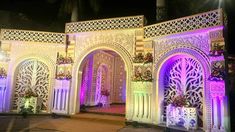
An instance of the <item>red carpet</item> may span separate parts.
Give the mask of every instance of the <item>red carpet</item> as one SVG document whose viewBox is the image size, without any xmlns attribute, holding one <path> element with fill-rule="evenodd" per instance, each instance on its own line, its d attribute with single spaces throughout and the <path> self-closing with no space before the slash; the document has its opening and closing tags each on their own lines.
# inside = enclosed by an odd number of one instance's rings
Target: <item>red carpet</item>
<svg viewBox="0 0 235 132">
<path fill-rule="evenodd" d="M 102 113 L 112 114 L 125 115 L 125 105 L 111 105 L 108 107 L 97 107 L 87 108 L 86 112 L 87 110 L 87 112 Z"/>
</svg>

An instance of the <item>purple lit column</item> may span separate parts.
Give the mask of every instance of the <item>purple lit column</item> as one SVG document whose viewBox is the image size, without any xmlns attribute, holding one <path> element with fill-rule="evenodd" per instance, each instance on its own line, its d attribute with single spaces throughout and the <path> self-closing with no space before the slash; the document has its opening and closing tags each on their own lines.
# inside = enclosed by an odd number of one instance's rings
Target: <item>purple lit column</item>
<svg viewBox="0 0 235 132">
<path fill-rule="evenodd" d="M 218 113 L 217 100 L 216 96 L 214 96 L 212 97 L 213 107 L 213 129 L 217 129 L 218 127 Z"/>
<path fill-rule="evenodd" d="M 221 114 L 220 112 L 221 120 L 221 124 L 220 129 L 223 130 L 224 130 L 224 97 L 222 96 L 219 97 L 220 103 L 220 108 L 221 112 L 220 110 Z"/>
</svg>

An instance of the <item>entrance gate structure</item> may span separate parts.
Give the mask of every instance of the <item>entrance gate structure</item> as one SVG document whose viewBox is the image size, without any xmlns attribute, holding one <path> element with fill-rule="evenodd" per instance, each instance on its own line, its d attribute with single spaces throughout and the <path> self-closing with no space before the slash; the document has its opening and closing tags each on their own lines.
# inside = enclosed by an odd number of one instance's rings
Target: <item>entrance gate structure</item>
<svg viewBox="0 0 235 132">
<path fill-rule="evenodd" d="M 144 16 L 136 16 L 69 23 L 66 24 L 65 33 L 57 33 L 17 30 L 1 29 L 1 36 L 2 50 L 9 54 L 9 61 L 1 61 L 1 66 L 5 69 L 7 76 L 1 79 L 0 98 L 4 100 L 0 105 L 0 112 L 9 112 L 12 105 L 12 100 L 15 71 L 17 65 L 27 59 L 35 58 L 45 63 L 48 67 L 50 76 L 49 81 L 48 108 L 48 112 L 52 112 L 71 115 L 79 112 L 80 106 L 80 89 L 82 73 L 82 60 L 90 53 L 98 49 L 115 51 L 123 60 L 125 64 L 126 74 L 126 119 L 131 122 L 134 121 L 156 125 L 165 123 L 166 118 L 165 107 L 170 104 L 174 103 L 174 99 L 179 95 L 187 95 L 186 99 L 191 107 L 197 108 L 198 116 L 202 123 L 197 125 L 204 130 L 211 131 L 216 130 L 225 131 L 229 129 L 229 122 L 227 100 L 225 93 L 225 60 L 224 53 L 226 52 L 223 34 L 224 28 L 224 23 L 222 10 L 216 10 L 204 13 L 155 24 L 154 25 L 144 26 Z M 178 69 L 180 74 L 176 73 Z"/>
</svg>

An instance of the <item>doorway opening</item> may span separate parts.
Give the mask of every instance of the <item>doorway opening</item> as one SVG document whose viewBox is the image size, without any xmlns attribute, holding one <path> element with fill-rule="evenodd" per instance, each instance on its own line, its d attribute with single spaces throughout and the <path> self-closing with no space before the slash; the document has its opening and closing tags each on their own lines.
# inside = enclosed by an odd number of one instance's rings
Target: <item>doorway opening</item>
<svg viewBox="0 0 235 132">
<path fill-rule="evenodd" d="M 103 114 L 120 115 L 125 115 L 126 92 L 126 75 L 125 64 L 123 60 L 120 55 L 115 52 L 111 50 L 95 50 L 86 56 L 83 60 L 79 69 L 80 69 L 82 73 L 80 89 L 80 111 L 83 112 L 99 113 Z"/>
</svg>

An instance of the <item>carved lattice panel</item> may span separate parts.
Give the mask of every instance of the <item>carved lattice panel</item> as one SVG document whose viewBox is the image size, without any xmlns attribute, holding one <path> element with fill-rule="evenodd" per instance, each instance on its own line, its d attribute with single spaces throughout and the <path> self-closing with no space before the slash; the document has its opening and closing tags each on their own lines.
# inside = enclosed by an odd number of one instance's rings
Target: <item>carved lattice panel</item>
<svg viewBox="0 0 235 132">
<path fill-rule="evenodd" d="M 134 16 L 132 17 L 126 17 L 116 18 L 106 19 L 96 20 L 80 22 L 67 23 L 66 26 L 65 32 L 68 33 L 88 32 L 91 31 L 107 30 L 122 29 L 139 28 L 143 27 L 144 16 Z"/>
<path fill-rule="evenodd" d="M 95 104 L 98 104 L 100 100 L 101 95 L 102 81 L 102 68 L 101 67 L 99 69 L 98 67 L 97 76 L 96 80 L 97 78 L 96 83 L 96 89 L 95 100 Z"/>
<path fill-rule="evenodd" d="M 46 32 L 33 31 L 23 30 L 16 30 L 6 29 L 2 29 L 1 32 L 2 36 L 2 40 L 16 41 L 33 42 L 53 43 L 61 44 L 65 44 L 65 38 L 66 38 L 65 34 L 60 33 Z"/>
<path fill-rule="evenodd" d="M 164 99 L 165 103 L 164 110 L 164 117 L 166 113 L 166 106 L 171 103 L 176 96 L 183 93 L 186 97 L 191 107 L 193 107 L 197 108 L 197 114 L 199 118 L 199 126 L 203 125 L 202 124 L 203 106 L 203 71 L 201 66 L 198 61 L 195 60 L 191 58 L 183 57 L 176 60 L 169 65 L 166 71 L 166 75 L 164 79 L 164 88 L 165 86 L 164 93 Z"/>
<path fill-rule="evenodd" d="M 222 26 L 223 24 L 222 15 L 222 11 L 220 10 L 215 10 L 209 12 L 203 13 L 196 15 L 185 17 L 178 19 L 173 20 L 164 22 L 157 24 L 152 25 L 144 27 L 144 38 L 152 38 L 167 35 L 173 34 L 190 31 L 199 29 L 212 27 L 217 26 Z"/>
<path fill-rule="evenodd" d="M 47 66 L 43 63 L 34 59 L 30 60 L 28 60 L 22 63 L 19 67 L 16 75 L 15 88 L 15 92 L 13 102 L 13 109 L 16 109 L 17 107 L 17 103 L 19 100 L 20 95 L 23 95 L 28 88 L 31 88 L 33 92 L 43 99 L 43 104 L 42 109 L 45 110 L 47 109 L 48 105 L 48 97 L 49 79 L 49 70 Z"/>
</svg>

